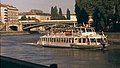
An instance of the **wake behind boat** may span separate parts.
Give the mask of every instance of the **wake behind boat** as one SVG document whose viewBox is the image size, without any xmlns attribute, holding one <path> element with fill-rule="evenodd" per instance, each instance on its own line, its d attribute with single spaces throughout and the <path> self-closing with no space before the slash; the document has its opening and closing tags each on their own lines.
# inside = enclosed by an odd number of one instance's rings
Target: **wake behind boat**
<svg viewBox="0 0 120 68">
<path fill-rule="evenodd" d="M 74 27 L 58 28 L 51 28 L 49 32 L 45 35 L 44 36 L 40 36 L 40 38 L 37 43 L 38 45 L 52 47 L 65 47 L 80 48 L 104 48 L 108 46 L 107 37 L 103 34 L 101 35 L 96 33 L 94 29 L 94 27 L 84 26 L 80 26 L 78 27 Z"/>
</svg>

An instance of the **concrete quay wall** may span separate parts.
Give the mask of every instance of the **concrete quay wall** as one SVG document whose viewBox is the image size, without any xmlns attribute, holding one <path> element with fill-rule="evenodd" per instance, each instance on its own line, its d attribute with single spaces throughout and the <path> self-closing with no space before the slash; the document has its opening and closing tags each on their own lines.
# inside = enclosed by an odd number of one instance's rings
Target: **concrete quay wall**
<svg viewBox="0 0 120 68">
<path fill-rule="evenodd" d="M 107 37 L 109 42 L 120 43 L 120 32 L 105 32 L 105 34 Z"/>
</svg>

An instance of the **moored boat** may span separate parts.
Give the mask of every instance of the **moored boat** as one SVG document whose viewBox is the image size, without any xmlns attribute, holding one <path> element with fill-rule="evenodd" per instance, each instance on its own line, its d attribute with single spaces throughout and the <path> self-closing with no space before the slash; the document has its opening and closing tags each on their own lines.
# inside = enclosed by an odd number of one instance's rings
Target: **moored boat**
<svg viewBox="0 0 120 68">
<path fill-rule="evenodd" d="M 60 28 L 55 28 L 50 30 L 46 35 L 42 36 L 40 36 L 40 38 L 37 43 L 38 45 L 50 47 L 65 47 L 80 48 L 104 48 L 108 46 L 107 37 L 103 34 L 101 35 L 96 33 L 94 29 L 94 27 L 82 26 L 78 27 L 74 27 Z"/>
</svg>

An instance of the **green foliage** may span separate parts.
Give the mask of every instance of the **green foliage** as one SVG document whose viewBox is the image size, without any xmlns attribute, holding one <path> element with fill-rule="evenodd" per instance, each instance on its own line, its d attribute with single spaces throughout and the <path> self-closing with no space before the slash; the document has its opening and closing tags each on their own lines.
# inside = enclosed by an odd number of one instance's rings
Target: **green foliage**
<svg viewBox="0 0 120 68">
<path fill-rule="evenodd" d="M 75 7 L 75 11 L 78 24 L 82 23 L 80 21 L 81 18 L 80 15 L 80 8 L 77 3 L 76 1 Z"/>
<path fill-rule="evenodd" d="M 51 10 L 51 20 L 63 20 L 67 19 L 63 16 L 62 11 L 61 7 L 60 9 L 59 7 L 59 13 L 56 5 L 54 8 L 52 5 Z"/>
<path fill-rule="evenodd" d="M 57 20 L 59 17 L 57 6 L 53 7 L 51 7 L 51 19 L 53 20 Z"/>
<path fill-rule="evenodd" d="M 32 20 L 29 16 L 28 19 L 28 20 Z"/>
<path fill-rule="evenodd" d="M 100 11 L 98 7 L 96 7 L 93 14 L 94 23 L 93 23 L 95 27 L 95 30 L 98 31 L 99 31 L 99 30 L 101 26 L 101 22 L 100 24 L 101 19 L 101 15 Z"/>
<path fill-rule="evenodd" d="M 29 20 L 27 21 L 32 20 L 36 20 L 34 21 L 39 22 L 39 20 L 34 17 L 26 17 L 26 15 L 23 15 L 20 20 Z"/>
<path fill-rule="evenodd" d="M 54 19 L 54 15 L 53 17 L 54 13 L 54 9 L 52 5 L 51 10 L 51 20 Z"/>
<path fill-rule="evenodd" d="M 65 19 L 70 20 L 70 11 L 71 10 L 67 9 L 66 17 L 68 17 Z"/>
<path fill-rule="evenodd" d="M 80 9 L 80 8 L 77 4 L 76 2 L 75 7 L 75 11 L 78 24 L 82 24 L 85 23 L 83 24 L 87 23 L 88 19 L 88 14 L 84 8 Z"/>
<path fill-rule="evenodd" d="M 26 15 L 23 15 L 20 20 L 27 20 L 27 19 Z"/>
<path fill-rule="evenodd" d="M 59 16 L 62 16 L 62 10 L 63 9 L 59 8 Z"/>
<path fill-rule="evenodd" d="M 76 0 L 77 7 L 76 5 L 75 8 L 79 7 L 80 8 L 84 8 L 84 10 L 86 10 L 86 11 L 89 15 L 93 16 L 94 21 L 94 25 L 95 25 L 97 31 L 101 31 L 102 30 L 107 31 L 105 30 L 109 31 L 113 31 L 117 30 L 116 27 L 119 27 L 115 25 L 120 25 L 119 21 L 120 13 L 120 0 Z M 77 15 L 75 16 L 80 17 L 78 16 L 82 17 L 82 15 L 80 16 L 81 15 L 77 16 Z M 76 11 L 77 13 L 79 12 L 77 11 Z"/>
</svg>

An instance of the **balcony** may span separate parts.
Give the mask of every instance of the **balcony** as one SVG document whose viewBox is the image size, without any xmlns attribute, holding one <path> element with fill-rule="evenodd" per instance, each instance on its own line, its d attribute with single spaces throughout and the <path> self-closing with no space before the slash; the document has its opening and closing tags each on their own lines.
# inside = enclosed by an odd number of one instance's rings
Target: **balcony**
<svg viewBox="0 0 120 68">
<path fill-rule="evenodd" d="M 9 16 L 5 14 L 4 16 Z"/>
<path fill-rule="evenodd" d="M 8 12 L 3 12 L 6 14 L 8 14 Z"/>
<path fill-rule="evenodd" d="M 4 19 L 8 19 L 6 16 Z"/>
<path fill-rule="evenodd" d="M 4 9 L 4 11 L 9 11 L 6 9 Z"/>
<path fill-rule="evenodd" d="M 5 22 L 8 22 L 8 20 L 5 20 Z"/>
</svg>

